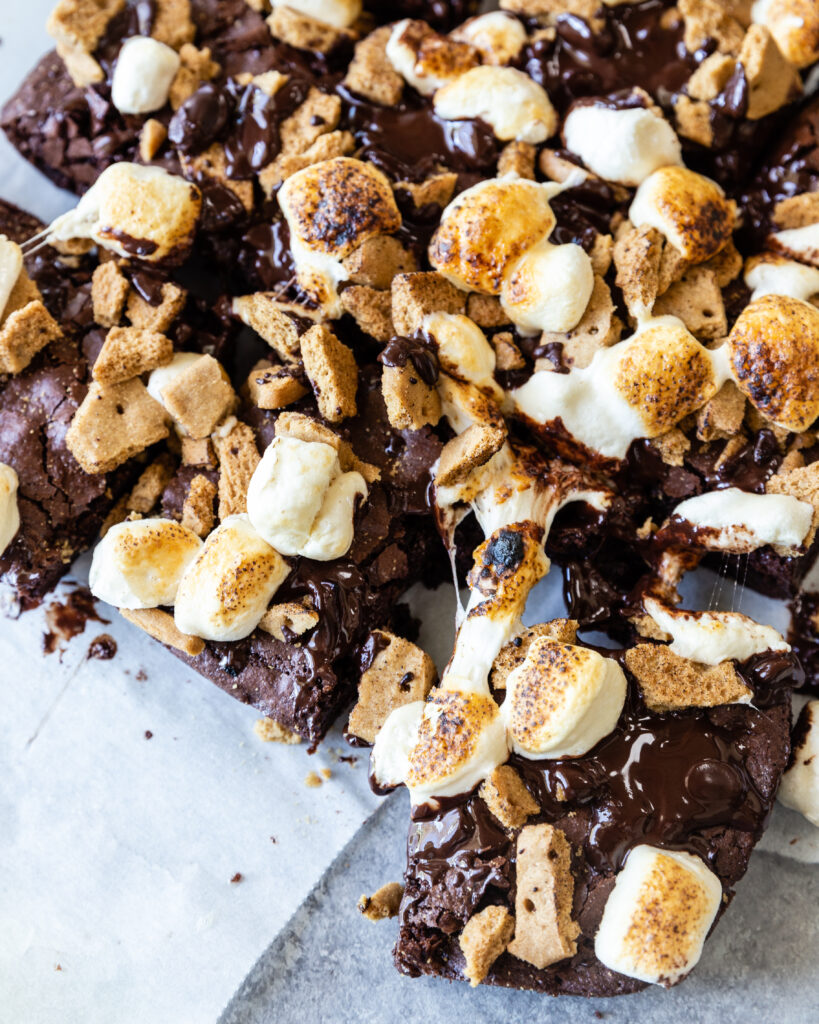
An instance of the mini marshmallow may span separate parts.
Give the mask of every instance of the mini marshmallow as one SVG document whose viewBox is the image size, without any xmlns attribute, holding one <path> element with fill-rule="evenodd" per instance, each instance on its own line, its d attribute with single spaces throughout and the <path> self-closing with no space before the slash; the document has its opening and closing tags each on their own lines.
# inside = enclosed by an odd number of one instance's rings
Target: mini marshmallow
<svg viewBox="0 0 819 1024">
<path fill-rule="evenodd" d="M 753 258 L 747 262 L 744 277 L 746 285 L 752 290 L 751 302 L 765 295 L 783 295 L 804 301 L 819 293 L 819 269 L 781 256 L 766 253 L 762 256 Z"/>
<path fill-rule="evenodd" d="M 707 549 L 741 553 L 753 551 L 765 545 L 778 545 L 796 552 L 805 540 L 812 524 L 813 506 L 786 494 L 759 494 L 742 491 L 736 487 L 702 493 L 684 501 L 674 508 L 672 515 L 681 518 L 705 532 L 699 540 Z"/>
<path fill-rule="evenodd" d="M 247 498 L 248 515 L 254 527 L 265 540 L 285 555 L 298 555 L 324 561 L 342 557 L 352 545 L 355 511 L 360 499 L 365 499 L 368 492 L 366 483 L 358 472 L 342 472 L 337 451 L 331 445 L 282 436 L 275 438 L 267 448 L 250 481 Z"/>
<path fill-rule="evenodd" d="M 225 642 L 240 640 L 252 633 L 263 616 L 274 595 L 290 571 L 290 565 L 255 530 L 246 514 L 227 516 L 208 537 L 202 549 L 183 575 L 177 591 L 174 613 L 175 624 L 182 633 L 212 641 Z"/>
<path fill-rule="evenodd" d="M 481 329 L 466 315 L 437 312 L 427 315 L 422 322 L 422 330 L 434 339 L 438 347 L 438 356 L 441 367 L 453 377 L 482 386 L 494 386 L 495 352 Z"/>
<path fill-rule="evenodd" d="M 778 798 L 784 805 L 800 812 L 814 825 L 819 827 L 819 727 L 819 700 L 811 700 L 803 707 L 796 724 L 793 735 L 793 747 L 791 764 L 783 775 L 778 794 Z"/>
<path fill-rule="evenodd" d="M 645 609 L 661 630 L 671 635 L 673 639 L 669 649 L 679 656 L 705 665 L 718 665 L 727 660 L 744 661 L 756 654 L 768 651 L 790 651 L 790 647 L 773 627 L 760 625 L 746 615 L 733 612 L 702 612 L 671 609 L 652 597 L 644 600 Z"/>
<path fill-rule="evenodd" d="M 645 108 L 616 109 L 592 104 L 574 106 L 565 120 L 563 131 L 566 148 L 579 156 L 590 170 L 605 180 L 631 186 L 638 186 L 655 171 L 666 166 L 682 166 L 681 144 L 671 125 L 662 117 Z"/>
<path fill-rule="evenodd" d="M 502 307 L 522 333 L 555 332 L 567 332 L 577 326 L 587 308 L 594 286 L 594 274 L 590 257 L 580 245 L 571 243 L 554 245 L 545 240 L 525 254 L 504 281 L 501 296 Z"/>
<path fill-rule="evenodd" d="M 0 556 L 6 550 L 14 538 L 20 526 L 20 520 L 17 496 L 19 481 L 16 471 L 10 466 L 4 463 L 0 463 Z"/>
<path fill-rule="evenodd" d="M 395 23 L 385 49 L 386 56 L 396 72 L 422 95 L 428 96 L 478 63 L 478 51 L 455 39 L 439 35 L 424 22 L 405 19 Z"/>
<path fill-rule="evenodd" d="M 349 28 L 360 17 L 362 10 L 362 0 L 272 0 L 272 7 L 287 7 L 307 17 L 317 20 L 341 30 Z"/>
<path fill-rule="evenodd" d="M 661 168 L 650 175 L 640 184 L 629 211 L 629 218 L 636 227 L 654 227 L 688 260 L 694 263 L 704 262 L 722 249 L 730 239 L 734 228 L 734 208 L 719 185 L 712 180 L 680 166 Z"/>
<path fill-rule="evenodd" d="M 147 36 L 133 36 L 123 41 L 114 69 L 111 91 L 111 98 L 115 107 L 123 114 L 146 114 L 158 110 L 167 103 L 171 84 L 180 66 L 180 59 L 175 50 L 161 42 Z"/>
<path fill-rule="evenodd" d="M 557 115 L 545 90 L 527 75 L 517 69 L 484 65 L 471 69 L 436 91 L 434 98 L 434 107 L 436 115 L 446 120 L 460 120 L 479 117 L 491 127 L 496 137 L 502 141 L 516 140 L 533 144 L 541 143 L 554 134 L 557 126 Z"/>
<path fill-rule="evenodd" d="M 480 52 L 483 62 L 488 65 L 506 65 L 517 56 L 526 44 L 527 36 L 525 28 L 519 20 L 501 11 L 495 11 L 469 19 L 462 25 L 451 33 L 452 38 L 471 44 Z"/>
<path fill-rule="evenodd" d="M 110 528 L 94 550 L 89 576 L 89 585 L 94 596 L 116 607 L 134 610 L 174 605 L 181 578 L 202 549 L 203 543 L 193 531 L 172 520 L 157 518 L 121 522 Z"/>
<path fill-rule="evenodd" d="M 595 955 L 605 966 L 621 974 L 649 983 L 670 987 L 687 975 L 700 959 L 704 942 L 722 902 L 722 886 L 718 878 L 701 859 L 688 853 L 662 850 L 646 845 L 632 848 L 624 866 L 617 875 L 615 885 L 606 903 L 595 941 Z"/>
<path fill-rule="evenodd" d="M 23 268 L 23 262 L 22 251 L 19 245 L 9 239 L 4 235 L 0 235 L 0 321 L 2 321 L 3 313 L 7 305 L 12 292 L 19 278 Z"/>
<path fill-rule="evenodd" d="M 799 68 L 805 68 L 819 57 L 819 8 L 814 0 L 754 0 L 751 9 L 752 23 L 761 24 L 768 28 L 786 59 Z"/>
</svg>

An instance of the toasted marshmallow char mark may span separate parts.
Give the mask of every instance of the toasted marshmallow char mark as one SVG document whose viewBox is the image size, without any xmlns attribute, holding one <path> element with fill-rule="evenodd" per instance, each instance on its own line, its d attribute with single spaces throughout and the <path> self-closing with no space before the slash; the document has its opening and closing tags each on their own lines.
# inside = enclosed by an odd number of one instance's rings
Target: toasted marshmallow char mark
<svg viewBox="0 0 819 1024">
<path fill-rule="evenodd" d="M 115 524 L 94 549 L 88 584 L 94 596 L 117 607 L 132 610 L 174 605 L 182 576 L 203 547 L 202 541 L 194 532 L 170 519 L 151 518 Z"/>
<path fill-rule="evenodd" d="M 765 257 L 751 259 L 747 264 L 744 277 L 746 285 L 752 290 L 751 301 L 770 294 L 787 296 L 804 301 L 819 293 L 819 269 L 784 257 L 765 253 Z"/>
<path fill-rule="evenodd" d="M 330 445 L 320 442 L 309 442 L 289 437 L 277 437 L 268 446 L 251 479 L 247 497 L 248 517 L 261 537 L 283 554 L 325 561 L 341 557 L 349 550 L 353 539 L 355 510 L 359 499 L 366 499 L 368 491 L 363 477 L 357 472 L 342 472 L 337 451 Z"/>
<path fill-rule="evenodd" d="M 618 110 L 592 104 L 575 106 L 568 114 L 563 130 L 566 147 L 581 158 L 588 168 L 603 179 L 631 186 L 638 186 L 653 172 L 667 165 L 682 166 L 681 146 L 678 137 L 671 126 L 665 119 L 642 107 Z"/>
<path fill-rule="evenodd" d="M 801 813 L 813 824 L 819 828 L 819 700 L 812 700 L 807 703 L 800 714 L 794 733 L 794 746 L 791 765 L 784 774 L 778 794 L 781 803 Z"/>
<path fill-rule="evenodd" d="M 786 494 L 760 494 L 745 492 L 735 487 L 701 494 L 680 503 L 671 514 L 699 528 L 697 543 L 708 549 L 738 553 L 753 551 L 765 545 L 778 545 L 797 552 L 812 526 L 813 506 Z"/>
<path fill-rule="evenodd" d="M 681 657 L 707 665 L 717 665 L 728 660 L 742 661 L 765 651 L 790 651 L 790 647 L 773 627 L 761 625 L 741 613 L 693 611 L 669 608 L 654 598 L 646 598 L 644 602 L 645 609 L 660 629 L 672 636 L 671 651 Z"/>
<path fill-rule="evenodd" d="M 436 115 L 446 120 L 460 120 L 479 117 L 492 128 L 495 136 L 502 141 L 516 140 L 534 144 L 541 143 L 554 134 L 557 126 L 557 115 L 545 90 L 524 73 L 513 68 L 482 65 L 469 70 L 436 91 L 433 102 Z"/>
<path fill-rule="evenodd" d="M 670 987 L 683 978 L 699 961 L 705 939 L 721 904 L 722 888 L 720 881 L 701 859 L 685 852 L 665 851 L 643 844 L 632 849 L 607 901 L 595 941 L 595 954 L 604 965 L 621 974 L 649 983 Z"/>
<path fill-rule="evenodd" d="M 4 235 L 0 235 L 0 323 L 2 323 L 4 312 L 12 292 L 20 276 L 23 266 L 22 252 L 18 244 L 10 240 Z"/>
<path fill-rule="evenodd" d="M 511 672 L 507 679 L 507 693 L 502 709 L 513 749 L 524 757 L 535 758 L 575 757 L 584 754 L 614 729 L 624 705 L 627 687 L 625 675 L 616 662 L 584 647 L 563 643 L 540 637 L 530 647 L 524 662 Z"/>
<path fill-rule="evenodd" d="M 17 498 L 19 481 L 16 471 L 10 466 L 4 463 L 0 463 L 0 555 L 7 549 L 18 531 L 20 524 L 20 519 Z"/>
<path fill-rule="evenodd" d="M 191 563 L 180 581 L 175 604 L 175 624 L 181 632 L 208 640 L 226 642 L 239 640 L 249 635 L 259 623 L 275 593 L 290 571 L 290 565 L 256 531 L 245 514 L 226 517 L 209 536 L 195 560 Z"/>
<path fill-rule="evenodd" d="M 360 17 L 362 10 L 361 0 L 272 0 L 272 7 L 287 7 L 306 16 L 330 25 L 338 29 L 347 29 Z"/>
<path fill-rule="evenodd" d="M 169 173 L 162 168 L 119 162 L 107 167 L 74 209 L 57 218 L 50 227 L 48 241 L 88 239 L 125 258 L 137 256 L 143 261 L 158 262 L 184 253 L 191 243 L 201 209 L 202 199 L 198 189 L 183 178 Z"/>
<path fill-rule="evenodd" d="M 119 52 L 113 74 L 111 96 L 114 105 L 122 114 L 144 114 L 158 110 L 166 104 L 172 82 L 180 66 L 180 57 L 172 48 L 152 38 L 143 36 L 133 36 L 124 41 Z"/>
<path fill-rule="evenodd" d="M 468 20 L 450 34 L 454 38 L 477 47 L 485 64 L 494 65 L 507 64 L 516 57 L 526 44 L 527 34 L 523 24 L 515 18 L 501 11 L 494 11 Z"/>
</svg>

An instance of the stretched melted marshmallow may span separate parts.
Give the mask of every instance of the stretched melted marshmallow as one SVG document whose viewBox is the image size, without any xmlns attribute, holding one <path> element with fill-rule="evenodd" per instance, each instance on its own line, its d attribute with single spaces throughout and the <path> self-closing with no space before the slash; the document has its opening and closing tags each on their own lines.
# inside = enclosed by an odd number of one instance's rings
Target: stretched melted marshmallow
<svg viewBox="0 0 819 1024">
<path fill-rule="evenodd" d="M 170 47 L 150 37 L 144 36 L 133 36 L 124 41 L 119 52 L 112 77 L 111 98 L 114 105 L 122 114 L 145 114 L 158 110 L 167 103 L 171 85 L 181 63 L 178 54 Z"/>
<path fill-rule="evenodd" d="M 787 296 L 804 301 L 819 293 L 819 269 L 784 257 L 765 253 L 764 256 L 751 259 L 746 266 L 744 277 L 746 285 L 752 290 L 751 301 L 770 294 Z"/>
<path fill-rule="evenodd" d="M 2 322 L 3 314 L 13 290 L 20 276 L 23 266 L 22 250 L 18 244 L 10 240 L 4 235 L 0 235 L 0 322 Z"/>
<path fill-rule="evenodd" d="M 583 317 L 594 287 L 594 274 L 590 257 L 580 245 L 571 243 L 556 245 L 544 240 L 523 255 L 503 283 L 501 305 L 522 333 L 537 333 L 543 331 L 562 333 L 573 329 Z"/>
<path fill-rule="evenodd" d="M 665 166 L 682 166 L 681 144 L 671 125 L 663 118 L 642 107 L 626 109 L 614 109 L 594 104 L 574 106 L 565 120 L 563 131 L 566 148 L 580 157 L 588 168 L 603 179 L 631 186 L 637 186 L 656 170 Z"/>
<path fill-rule="evenodd" d="M 436 91 L 433 102 L 436 115 L 446 120 L 481 119 L 491 127 L 496 138 L 502 141 L 516 140 L 534 144 L 541 143 L 554 134 L 557 126 L 557 115 L 545 90 L 524 73 L 514 68 L 481 65 L 467 71 Z"/>
<path fill-rule="evenodd" d="M 256 628 L 278 588 L 290 572 L 290 566 L 257 532 L 246 515 L 232 515 L 224 519 L 208 537 L 200 552 L 184 573 L 178 587 L 174 610 L 175 624 L 182 633 L 213 641 L 227 642 L 243 639 Z"/>
<path fill-rule="evenodd" d="M 20 526 L 20 519 L 17 498 L 17 494 L 19 482 L 16 471 L 10 466 L 4 463 L 0 463 L 0 556 L 6 550 L 14 538 Z"/>
<path fill-rule="evenodd" d="M 672 609 L 653 598 L 646 598 L 644 602 L 645 609 L 661 630 L 670 634 L 673 639 L 669 649 L 681 657 L 707 665 L 717 665 L 728 660 L 744 661 L 756 654 L 768 651 L 790 651 L 790 647 L 775 628 L 759 624 L 741 613 L 692 611 Z"/>
<path fill-rule="evenodd" d="M 119 523 L 110 528 L 94 550 L 89 576 L 89 585 L 94 596 L 116 607 L 132 610 L 174 605 L 181 578 L 203 547 L 201 539 L 189 529 L 174 521 L 160 518 L 150 518 Z"/>
<path fill-rule="evenodd" d="M 493 65 L 505 65 L 516 57 L 526 44 L 527 36 L 525 28 L 519 20 L 501 11 L 495 11 L 469 19 L 462 25 L 451 33 L 452 38 L 471 44 L 479 51 L 484 64 Z"/>
<path fill-rule="evenodd" d="M 595 941 L 595 954 L 604 965 L 621 974 L 649 983 L 670 987 L 687 975 L 700 959 L 704 942 L 722 901 L 722 886 L 718 878 L 699 858 L 688 853 L 662 850 L 642 844 L 632 849 L 607 901 Z"/>
<path fill-rule="evenodd" d="M 615 661 L 589 649 L 540 637 L 532 643 L 525 659 L 507 678 L 507 689 L 502 711 L 513 749 L 524 757 L 535 758 L 573 757 L 583 755 L 614 729 L 624 704 L 627 686 L 624 673 Z"/>
<path fill-rule="evenodd" d="M 783 775 L 778 795 L 780 802 L 787 806 L 800 812 L 813 824 L 819 827 L 819 700 L 812 700 L 805 705 L 801 712 L 794 730 L 792 760 L 790 766 Z"/>
<path fill-rule="evenodd" d="M 350 27 L 360 17 L 362 10 L 362 0 L 272 0 L 272 7 L 286 7 L 308 17 L 342 30 Z"/>
<path fill-rule="evenodd" d="M 734 487 L 721 490 L 707 492 L 684 501 L 675 508 L 672 515 L 685 520 L 698 528 L 698 539 L 710 550 L 722 550 L 736 553 L 749 552 L 767 544 L 780 546 L 795 550 L 799 549 L 810 530 L 814 507 L 787 494 L 759 494 L 746 492 Z"/>
<path fill-rule="evenodd" d="M 358 501 L 367 496 L 367 485 L 358 472 L 342 473 L 336 448 L 322 442 L 310 442 L 283 436 L 275 438 L 267 448 L 250 481 L 247 498 L 248 517 L 262 538 L 284 555 L 298 555 L 324 561 L 340 557 L 348 551 L 353 539 L 353 520 Z"/>
</svg>

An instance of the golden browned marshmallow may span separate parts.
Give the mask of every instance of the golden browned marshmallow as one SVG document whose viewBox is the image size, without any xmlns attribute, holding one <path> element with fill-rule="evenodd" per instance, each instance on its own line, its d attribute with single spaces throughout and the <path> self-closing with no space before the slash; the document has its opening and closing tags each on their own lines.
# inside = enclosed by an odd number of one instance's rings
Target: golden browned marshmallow
<svg viewBox="0 0 819 1024">
<path fill-rule="evenodd" d="M 594 274 L 590 258 L 580 245 L 572 243 L 553 245 L 545 239 L 524 254 L 504 280 L 501 298 L 502 307 L 523 334 L 542 332 L 567 332 L 576 327 L 585 313 L 594 289 Z"/>
<path fill-rule="evenodd" d="M 636 227 L 656 227 L 685 258 L 694 263 L 703 262 L 718 253 L 730 240 L 735 221 L 734 204 L 725 197 L 721 187 L 711 180 L 684 167 L 669 166 L 657 170 L 642 182 L 637 191 L 629 211 L 629 217 Z"/>
<path fill-rule="evenodd" d="M 0 462 L 0 556 L 5 551 L 15 537 L 20 525 L 20 519 L 17 496 L 19 481 L 17 473 L 10 465 Z"/>
<path fill-rule="evenodd" d="M 386 55 L 395 70 L 411 85 L 424 95 L 430 95 L 437 89 L 470 69 L 479 63 L 479 52 L 475 47 L 450 37 L 439 35 L 424 22 L 405 19 L 394 26 L 386 47 Z"/>
<path fill-rule="evenodd" d="M 800 68 L 806 67 L 819 58 L 819 8 L 814 0 L 755 0 L 751 9 L 751 16 L 754 23 L 763 25 L 770 31 L 783 54 L 789 62 Z"/>
<path fill-rule="evenodd" d="M 391 234 L 400 228 L 402 221 L 388 179 L 372 165 L 348 157 L 337 157 L 308 167 L 290 176 L 279 191 L 278 200 L 290 229 L 291 245 L 300 285 L 322 308 L 330 319 L 344 314 L 336 286 L 348 276 L 341 261 L 369 239 L 381 234 Z"/>
<path fill-rule="evenodd" d="M 509 63 L 516 57 L 527 42 L 526 30 L 519 20 L 502 12 L 495 11 L 469 19 L 451 33 L 451 38 L 471 44 L 478 50 L 484 64 L 493 65 L 504 65 Z"/>
<path fill-rule="evenodd" d="M 550 235 L 556 220 L 549 203 L 553 189 L 528 180 L 519 179 L 509 180 L 493 179 L 475 185 L 459 195 L 444 211 L 441 222 L 432 239 L 429 251 L 430 262 L 440 273 L 461 289 L 495 295 L 500 294 L 504 277 L 524 254 Z"/>
<path fill-rule="evenodd" d="M 810 426 L 819 414 L 819 311 L 807 302 L 781 295 L 764 295 L 747 306 L 735 323 L 727 342 L 731 370 L 738 386 L 752 404 L 766 417 L 785 429 L 800 433 Z"/>
<path fill-rule="evenodd" d="M 492 128 L 496 138 L 503 141 L 515 140 L 535 144 L 543 142 L 555 133 L 557 126 L 557 115 L 545 90 L 522 71 L 512 68 L 483 65 L 471 69 L 437 90 L 434 96 L 434 113 L 446 120 L 459 120 L 479 117 Z"/>
<path fill-rule="evenodd" d="M 434 339 L 438 347 L 438 357 L 442 369 L 455 378 L 494 389 L 495 353 L 483 332 L 473 321 L 464 315 L 436 312 L 426 315 L 422 323 L 422 329 Z"/>
<path fill-rule="evenodd" d="M 272 7 L 278 7 L 285 6 L 305 16 L 332 26 L 338 29 L 344 29 L 348 28 L 360 17 L 362 9 L 362 0 L 285 0 L 272 0 Z"/>
</svg>

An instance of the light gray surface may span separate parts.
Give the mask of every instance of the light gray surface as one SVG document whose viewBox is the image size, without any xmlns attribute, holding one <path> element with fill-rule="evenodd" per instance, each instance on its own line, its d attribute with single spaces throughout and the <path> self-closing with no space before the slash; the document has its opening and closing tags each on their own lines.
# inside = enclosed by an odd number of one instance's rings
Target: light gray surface
<svg viewBox="0 0 819 1024">
<path fill-rule="evenodd" d="M 483 1024 L 513 1024 L 537 1021 L 594 1022 L 596 1010 L 605 1021 L 627 1024 L 747 1024 L 811 1024 L 819 1019 L 817 982 L 819 874 L 815 868 L 763 853 L 756 854 L 732 904 L 707 945 L 702 963 L 688 980 L 672 991 L 652 988 L 635 996 L 607 999 L 550 998 L 542 995 L 483 988 L 470 992 L 465 986 L 432 979 L 405 979 L 393 969 L 390 952 L 398 929 L 395 921 L 372 924 L 361 917 L 355 906 L 358 897 L 402 876 L 408 804 L 405 792 L 390 797 L 341 853 L 317 887 L 264 954 L 221 1016 L 219 1024 L 347 1024 L 388 1024 L 411 1021 L 428 1024 L 465 1019 Z"/>
</svg>

